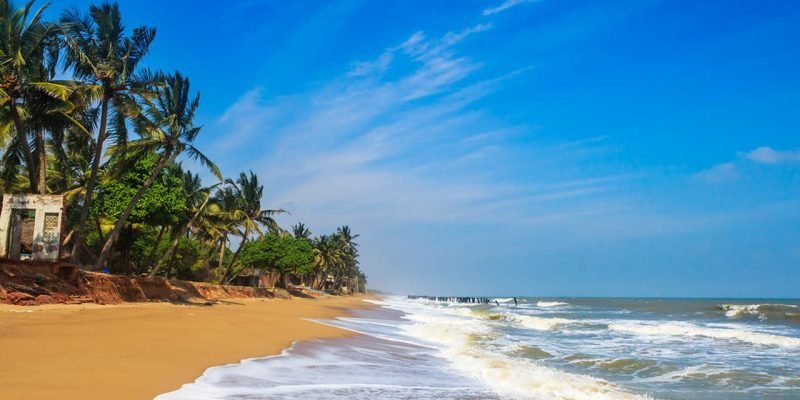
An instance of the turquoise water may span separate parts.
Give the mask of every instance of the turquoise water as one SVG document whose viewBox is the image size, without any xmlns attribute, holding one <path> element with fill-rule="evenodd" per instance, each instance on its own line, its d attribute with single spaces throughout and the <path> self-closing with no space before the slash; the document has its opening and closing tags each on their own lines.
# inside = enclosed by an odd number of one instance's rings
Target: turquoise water
<svg viewBox="0 0 800 400">
<path fill-rule="evenodd" d="M 360 399 L 555 399 L 800 399 L 800 301 L 788 300 L 519 298 L 517 307 L 508 299 L 497 299 L 500 305 L 474 305 L 414 300 L 392 295 L 377 303 L 380 308 L 358 312 L 355 316 L 320 322 L 364 333 L 356 338 L 300 343 L 280 356 L 250 360 L 244 363 L 209 369 L 198 381 L 172 393 L 163 395 L 158 400 L 191 399 Z"/>
</svg>

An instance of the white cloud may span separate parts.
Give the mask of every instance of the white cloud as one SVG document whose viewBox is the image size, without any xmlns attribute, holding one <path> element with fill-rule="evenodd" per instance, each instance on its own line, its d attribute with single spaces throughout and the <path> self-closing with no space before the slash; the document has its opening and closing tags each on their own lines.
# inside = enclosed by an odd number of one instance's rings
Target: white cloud
<svg viewBox="0 0 800 400">
<path fill-rule="evenodd" d="M 520 222 L 556 212 L 567 215 L 572 207 L 610 193 L 616 187 L 601 177 L 576 176 L 569 187 L 559 187 L 563 179 L 547 175 L 553 171 L 542 169 L 526 175 L 526 179 L 540 180 L 542 184 L 501 183 L 495 176 L 511 164 L 526 166 L 529 161 L 554 164 L 587 156 L 579 150 L 587 146 L 596 147 L 604 138 L 573 142 L 565 146 L 547 143 L 534 153 L 524 154 L 507 142 L 509 137 L 529 134 L 539 129 L 508 125 L 487 116 L 476 103 L 528 69 L 523 69 L 498 76 L 476 78 L 482 65 L 456 50 L 457 44 L 490 28 L 489 24 L 479 24 L 466 29 L 448 33 L 439 38 L 429 38 L 422 32 L 415 33 L 399 45 L 387 48 L 375 60 L 352 64 L 351 70 L 335 80 L 306 92 L 275 101 L 265 102 L 263 91 L 251 90 L 232 106 L 219 121 L 232 128 L 225 145 L 247 151 L 246 146 L 264 148 L 263 156 L 249 163 L 241 156 L 236 168 L 252 168 L 265 181 L 268 206 L 285 208 L 292 212 L 283 223 L 293 223 L 299 218 L 325 228 L 344 222 L 373 226 L 413 222 Z M 404 67 L 387 78 L 384 72 L 395 67 L 395 63 Z"/>
<path fill-rule="evenodd" d="M 708 169 L 699 172 L 693 175 L 693 178 L 712 183 L 717 183 L 735 180 L 739 178 L 739 172 L 734 163 L 730 162 L 726 162 L 714 166 Z"/>
<path fill-rule="evenodd" d="M 800 162 L 800 150 L 793 150 L 784 151 L 776 150 L 768 146 L 762 146 L 742 154 L 746 158 L 756 163 L 775 164 L 793 162 Z"/>
<path fill-rule="evenodd" d="M 275 111 L 267 107 L 262 102 L 263 92 L 262 88 L 256 88 L 247 92 L 243 95 L 225 111 L 223 115 L 215 122 L 216 128 L 220 128 L 225 134 L 216 140 L 214 146 L 221 150 L 229 150 L 234 149 L 250 141 L 260 133 L 264 126 L 269 124 L 271 117 L 275 116 Z"/>
<path fill-rule="evenodd" d="M 361 61 L 353 63 L 352 69 L 348 72 L 348 76 L 355 77 L 359 77 L 383 74 L 388 68 L 394 57 L 394 50 L 388 50 L 383 53 L 376 59 L 372 61 Z"/>
<path fill-rule="evenodd" d="M 484 8 L 483 15 L 486 16 L 496 14 L 521 4 L 526 3 L 537 1 L 538 0 L 506 0 L 506 1 L 497 6 L 485 9 Z"/>
</svg>

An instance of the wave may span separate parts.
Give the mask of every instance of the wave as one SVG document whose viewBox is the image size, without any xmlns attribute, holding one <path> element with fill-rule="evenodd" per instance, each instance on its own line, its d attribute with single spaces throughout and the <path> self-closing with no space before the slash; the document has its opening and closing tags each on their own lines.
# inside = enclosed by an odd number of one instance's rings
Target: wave
<svg viewBox="0 0 800 400">
<path fill-rule="evenodd" d="M 558 329 L 566 325 L 577 324 L 581 322 L 562 318 L 547 318 L 525 315 L 515 315 L 509 319 L 518 323 L 524 327 L 531 329 L 546 331 Z"/>
<path fill-rule="evenodd" d="M 540 301 L 535 304 L 539 307 L 551 307 L 566 306 L 570 304 L 565 302 L 551 301 Z"/>
<path fill-rule="evenodd" d="M 764 304 L 718 304 L 717 309 L 725 312 L 725 316 L 729 318 L 740 318 L 744 316 L 751 315 L 757 316 L 760 319 L 782 319 L 797 320 L 797 316 L 800 311 L 800 306 L 789 304 L 773 304 L 768 303 Z"/>
<path fill-rule="evenodd" d="M 408 319 L 415 322 L 403 328 L 409 335 L 437 343 L 442 346 L 440 354 L 450 362 L 451 366 L 465 375 L 478 380 L 494 390 L 498 394 L 516 399 L 532 399 L 553 400 L 557 399 L 594 400 L 635 400 L 650 399 L 646 396 L 629 392 L 607 381 L 589 376 L 572 373 L 545 366 L 531 360 L 514 358 L 483 348 L 480 341 L 473 340 L 476 335 L 492 335 L 491 326 L 481 319 L 455 318 L 427 315 L 409 315 Z M 561 323 L 573 323 L 569 320 L 500 314 L 493 314 L 534 327 L 548 329 Z"/>
<path fill-rule="evenodd" d="M 510 303 L 514 301 L 514 299 L 512 298 L 496 298 L 491 300 L 493 301 L 491 302 L 506 303 Z"/>
<path fill-rule="evenodd" d="M 491 321 L 504 321 L 530 329 L 545 331 L 554 330 L 567 325 L 576 324 L 580 324 L 583 322 L 562 318 L 549 318 L 527 315 L 523 315 L 511 313 L 490 313 L 479 310 L 473 310 L 472 315 Z"/>
<path fill-rule="evenodd" d="M 501 395 L 517 399 L 542 399 L 553 400 L 557 399 L 594 400 L 635 400 L 646 399 L 650 397 L 626 391 L 604 380 L 584 375 L 570 373 L 529 361 L 515 359 L 475 348 L 462 349 L 448 351 L 448 358 L 453 366 L 463 373 L 484 383 Z"/>
<path fill-rule="evenodd" d="M 743 329 L 731 328 L 711 328 L 683 322 L 652 322 L 627 321 L 608 324 L 610 330 L 648 336 L 689 337 L 702 337 L 725 340 L 733 340 L 755 344 L 768 346 L 789 347 L 793 348 L 800 347 L 800 338 L 776 335 Z"/>
</svg>

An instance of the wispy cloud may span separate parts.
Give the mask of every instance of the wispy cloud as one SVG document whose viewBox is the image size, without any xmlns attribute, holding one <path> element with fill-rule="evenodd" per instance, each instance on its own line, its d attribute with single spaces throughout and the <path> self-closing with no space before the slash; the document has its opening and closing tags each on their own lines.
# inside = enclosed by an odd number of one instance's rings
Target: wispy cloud
<svg viewBox="0 0 800 400">
<path fill-rule="evenodd" d="M 699 172 L 693 175 L 693 178 L 696 179 L 711 183 L 718 183 L 732 181 L 739 178 L 739 172 L 736 166 L 733 162 L 728 162 L 724 163 L 718 164 L 708 169 Z"/>
<path fill-rule="evenodd" d="M 768 146 L 763 146 L 741 154 L 746 158 L 757 163 L 770 164 L 774 164 L 794 162 L 800 162 L 800 150 L 787 150 L 783 151 L 774 149 Z"/>
<path fill-rule="evenodd" d="M 531 151 L 508 144 L 509 138 L 534 134 L 538 127 L 514 126 L 492 118 L 478 105 L 482 99 L 502 89 L 527 68 L 495 76 L 481 76 L 482 63 L 459 51 L 459 44 L 492 28 L 487 24 L 478 24 L 434 38 L 418 31 L 399 44 L 387 48 L 373 60 L 354 62 L 346 74 L 314 89 L 273 102 L 264 101 L 263 91 L 255 90 L 246 93 L 219 119 L 234 131 L 224 145 L 234 149 L 257 145 L 266 150 L 263 156 L 250 165 L 265 178 L 270 206 L 279 206 L 318 224 L 329 225 L 347 221 L 351 223 L 378 224 L 417 222 L 513 222 L 533 218 L 548 219 L 548 215 L 569 213 L 570 208 L 613 193 L 620 182 L 601 176 L 573 174 L 572 185 L 562 186 L 563 180 L 546 169 L 523 171 L 531 181 L 523 185 L 508 183 L 497 175 L 510 173 L 508 164 L 516 163 L 529 170 L 539 163 L 574 162 L 595 155 L 607 137 L 593 137 L 566 143 L 543 144 L 540 150 Z"/>
<path fill-rule="evenodd" d="M 538 0 L 507 0 L 497 6 L 488 8 L 483 10 L 483 15 L 486 16 L 495 14 L 499 13 L 516 6 L 525 3 L 530 3 Z"/>
</svg>

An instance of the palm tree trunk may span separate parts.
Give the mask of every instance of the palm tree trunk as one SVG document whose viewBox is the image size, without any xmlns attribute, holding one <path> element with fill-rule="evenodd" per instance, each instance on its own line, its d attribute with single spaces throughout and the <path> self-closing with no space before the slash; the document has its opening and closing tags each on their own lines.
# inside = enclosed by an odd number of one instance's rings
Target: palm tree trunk
<svg viewBox="0 0 800 400">
<path fill-rule="evenodd" d="M 246 226 L 243 238 L 235 253 L 234 253 L 228 266 L 225 271 L 225 273 L 220 283 L 224 283 L 224 281 L 230 274 L 232 270 L 234 264 L 245 244 L 250 233 L 250 228 Z"/>
<path fill-rule="evenodd" d="M 101 117 L 90 177 L 87 183 L 86 190 L 75 237 L 75 241 L 71 255 L 70 262 L 75 263 L 79 262 L 80 252 L 83 246 L 85 237 L 85 229 L 96 183 L 103 149 L 103 145 L 107 123 L 109 98 L 105 94 L 102 99 L 101 112 Z"/>
<path fill-rule="evenodd" d="M 218 264 L 217 266 L 218 274 L 222 271 L 225 251 L 226 247 L 227 239 L 227 234 L 225 234 L 220 240 L 220 246 Z M 220 278 L 219 283 L 223 284 L 222 277 L 220 274 Z"/>
<path fill-rule="evenodd" d="M 39 194 L 46 195 L 47 193 L 46 177 L 47 171 L 47 156 L 44 131 L 41 127 L 36 130 L 36 139 L 38 151 L 38 178 L 37 185 Z"/>
<path fill-rule="evenodd" d="M 167 225 L 162 225 L 156 238 L 155 242 L 148 255 L 145 262 L 144 267 L 147 268 L 152 264 L 156 252 L 159 246 L 161 240 L 167 228 Z"/>
<path fill-rule="evenodd" d="M 96 218 L 95 221 L 95 226 L 98 234 L 98 238 L 99 242 L 103 242 L 105 241 L 105 237 L 104 239 L 103 234 L 101 222 L 99 218 Z"/>
<path fill-rule="evenodd" d="M 171 154 L 171 150 L 167 150 L 160 158 L 156 166 L 151 174 L 134 196 L 125 210 L 120 216 L 108 237 L 95 264 L 95 269 L 101 269 L 109 255 L 111 250 L 128 218 L 139 201 L 144 195 L 168 161 L 170 161 L 175 157 Z"/>
<path fill-rule="evenodd" d="M 149 275 L 152 276 L 156 275 L 160 270 L 168 259 L 176 249 L 182 237 L 191 227 L 196 221 L 209 201 L 211 197 L 209 194 L 202 204 L 196 211 L 188 223 L 182 226 L 180 231 L 176 234 L 171 243 L 170 246 L 150 273 Z"/>
<path fill-rule="evenodd" d="M 30 185 L 30 189 L 31 193 L 38 193 L 37 182 L 37 176 L 35 166 L 36 165 L 27 137 L 22 120 L 16 107 L 15 101 L 13 99 L 10 103 L 10 113 L 15 126 L 18 141 L 20 146 L 21 146 L 27 169 Z"/>
</svg>

